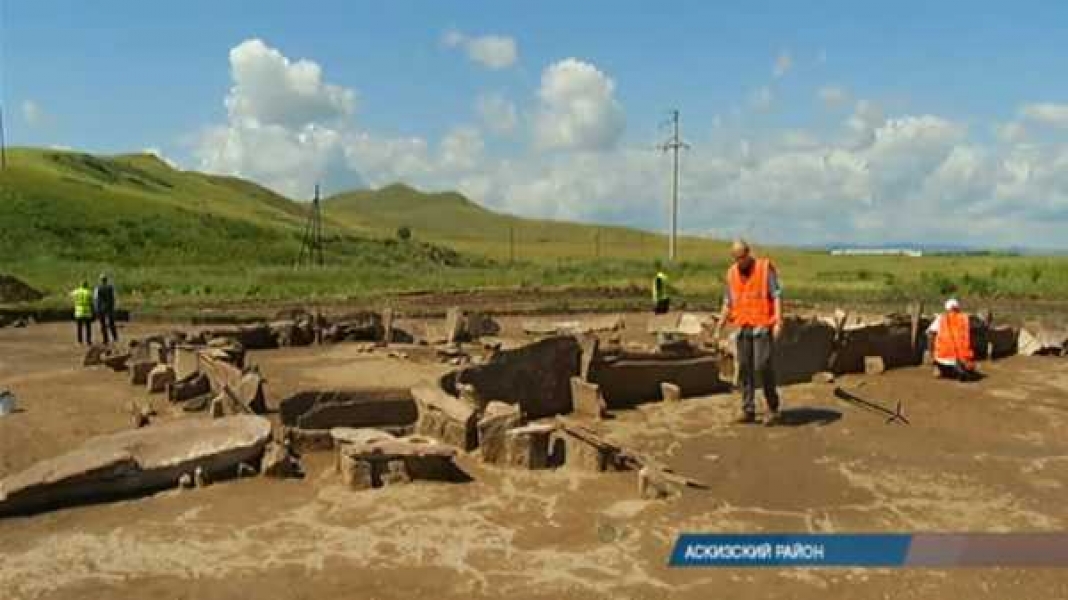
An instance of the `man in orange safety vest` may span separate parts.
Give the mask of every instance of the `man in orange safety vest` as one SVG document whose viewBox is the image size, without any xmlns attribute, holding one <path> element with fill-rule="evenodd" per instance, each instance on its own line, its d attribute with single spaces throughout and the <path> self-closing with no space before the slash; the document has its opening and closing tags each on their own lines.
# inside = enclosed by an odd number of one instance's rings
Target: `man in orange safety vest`
<svg viewBox="0 0 1068 600">
<path fill-rule="evenodd" d="M 927 330 L 929 343 L 936 368 L 936 376 L 964 381 L 978 379 L 972 345 L 969 317 L 962 311 L 959 301 L 955 299 L 949 299 L 945 304 L 945 312 L 937 317 Z"/>
<path fill-rule="evenodd" d="M 723 307 L 716 331 L 717 339 L 724 323 L 737 327 L 735 356 L 742 397 L 742 416 L 739 423 L 756 423 L 755 399 L 757 379 L 761 380 L 768 413 L 764 425 L 774 425 L 780 422 L 780 399 L 776 386 L 773 362 L 773 341 L 781 335 L 783 321 L 781 291 L 776 270 L 770 259 L 754 257 L 747 242 L 739 239 L 732 244 L 731 253 L 733 261 L 727 272 Z"/>
</svg>

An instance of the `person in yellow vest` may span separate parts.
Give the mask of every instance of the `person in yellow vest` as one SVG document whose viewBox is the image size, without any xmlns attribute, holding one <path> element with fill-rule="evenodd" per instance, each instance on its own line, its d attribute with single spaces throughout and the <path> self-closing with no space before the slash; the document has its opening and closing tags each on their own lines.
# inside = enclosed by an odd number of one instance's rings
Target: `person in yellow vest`
<svg viewBox="0 0 1068 600">
<path fill-rule="evenodd" d="M 945 311 L 932 322 L 927 331 L 929 343 L 936 368 L 936 376 L 943 378 L 951 378 L 963 381 L 972 381 L 980 378 L 976 368 L 971 338 L 970 323 L 968 315 L 962 311 L 959 301 L 955 299 L 948 299 L 945 304 Z"/>
<path fill-rule="evenodd" d="M 773 359 L 774 341 L 782 332 L 782 295 L 777 272 L 770 259 L 754 257 L 747 242 L 740 239 L 732 243 L 731 252 L 733 263 L 727 271 L 723 308 L 715 332 L 717 340 L 725 323 L 737 327 L 735 357 L 738 368 L 738 378 L 742 396 L 742 416 L 739 423 L 756 423 L 755 399 L 757 379 L 761 380 L 768 413 L 764 423 L 769 426 L 780 423 L 780 397 L 777 390 Z"/>
<path fill-rule="evenodd" d="M 93 303 L 93 292 L 86 280 L 79 284 L 81 285 L 70 293 L 73 303 L 74 315 L 77 331 L 77 339 L 79 344 L 91 345 L 92 343 Z"/>
<path fill-rule="evenodd" d="M 669 312 L 670 308 L 670 294 L 667 275 L 664 272 L 659 262 L 656 263 L 656 274 L 654 277 L 652 289 L 652 297 L 654 305 L 654 314 L 665 314 Z"/>
</svg>

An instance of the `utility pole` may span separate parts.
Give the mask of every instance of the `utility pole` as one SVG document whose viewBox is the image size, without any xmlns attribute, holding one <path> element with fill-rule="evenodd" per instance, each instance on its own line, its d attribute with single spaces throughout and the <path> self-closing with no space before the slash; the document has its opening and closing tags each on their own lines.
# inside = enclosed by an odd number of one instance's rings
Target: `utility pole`
<svg viewBox="0 0 1068 600">
<path fill-rule="evenodd" d="M 0 170 L 6 170 L 7 163 L 6 158 L 6 141 L 3 117 L 3 106 L 1 101 L 0 104 Z"/>
<path fill-rule="evenodd" d="M 679 177 L 679 149 L 688 149 L 689 145 L 680 139 L 679 116 L 679 110 L 670 110 L 671 118 L 672 136 L 658 148 L 665 152 L 671 151 L 673 155 L 673 172 L 671 190 L 671 223 L 669 245 L 669 261 L 675 261 L 677 254 L 678 195 Z"/>
<path fill-rule="evenodd" d="M 513 264 L 515 261 L 515 237 L 514 226 L 509 226 L 509 264 Z"/>
<path fill-rule="evenodd" d="M 3 0 L 0 0 L 0 170 L 6 170 L 7 163 L 6 154 L 6 135 L 3 118 L 4 98 L 6 91 L 4 84 L 4 67 L 3 60 L 5 56 L 3 49 L 5 18 Z"/>
<path fill-rule="evenodd" d="M 297 266 L 304 266 L 306 256 L 308 264 L 321 266 L 324 264 L 320 202 L 320 187 L 316 184 L 312 207 L 303 238 L 300 253 L 298 257 Z"/>
</svg>

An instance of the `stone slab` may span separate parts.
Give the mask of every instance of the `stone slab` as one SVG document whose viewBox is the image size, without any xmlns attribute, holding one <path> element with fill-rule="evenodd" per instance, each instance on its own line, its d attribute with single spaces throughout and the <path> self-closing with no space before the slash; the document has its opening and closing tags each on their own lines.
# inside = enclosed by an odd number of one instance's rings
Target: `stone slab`
<svg viewBox="0 0 1068 600">
<path fill-rule="evenodd" d="M 24 471 L 0 481 L 0 515 L 31 513 L 66 506 L 148 492 L 175 486 L 180 476 L 199 468 L 212 479 L 235 475 L 238 464 L 252 462 L 260 455 L 270 437 L 271 427 L 269 420 L 254 416 L 235 416 L 216 420 L 200 419 L 181 419 L 132 430 L 91 438 L 71 452 L 37 463 Z"/>
</svg>

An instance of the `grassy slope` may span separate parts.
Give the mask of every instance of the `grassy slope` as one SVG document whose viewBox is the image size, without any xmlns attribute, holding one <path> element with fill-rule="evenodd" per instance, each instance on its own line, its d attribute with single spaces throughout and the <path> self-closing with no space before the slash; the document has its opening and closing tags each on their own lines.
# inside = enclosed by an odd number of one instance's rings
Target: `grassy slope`
<svg viewBox="0 0 1068 600">
<path fill-rule="evenodd" d="M 306 218 L 306 207 L 244 180 L 175 170 L 151 155 L 97 157 L 78 153 L 16 148 L 8 153 L 8 168 L 0 173 L 0 260 L 4 271 L 11 271 L 51 294 L 51 302 L 64 302 L 64 292 L 78 280 L 105 270 L 115 273 L 127 296 L 141 302 L 211 301 L 222 298 L 279 297 L 358 294 L 368 289 L 368 283 L 405 288 L 423 280 L 435 286 L 443 269 L 474 269 L 485 261 L 469 260 L 446 248 L 371 239 L 336 223 L 329 223 L 328 263 L 336 266 L 319 273 L 294 272 L 292 266 L 298 254 Z"/>
<path fill-rule="evenodd" d="M 359 190 L 330 197 L 324 203 L 324 213 L 339 222 L 383 235 L 393 235 L 399 226 L 409 226 L 415 238 L 448 245 L 462 251 L 480 254 L 498 260 L 516 259 L 538 263 L 555 263 L 561 260 L 590 260 L 601 258 L 652 261 L 662 255 L 668 243 L 663 236 L 631 228 L 523 218 L 491 211 L 454 192 L 424 193 L 404 185 L 395 184 L 376 190 Z M 695 238 L 682 238 L 680 242 L 680 254 L 693 256 L 722 253 L 723 243 Z"/>
<path fill-rule="evenodd" d="M 631 229 L 527 219 L 491 212 L 455 193 L 425 194 L 401 185 L 339 195 L 324 202 L 329 268 L 297 272 L 293 268 L 306 218 L 306 207 L 242 179 L 178 171 L 149 155 L 102 157 L 48 150 L 16 149 L 10 152 L 8 169 L 0 173 L 0 271 L 11 272 L 50 294 L 49 303 L 65 303 L 65 292 L 79 279 L 105 270 L 115 274 L 126 301 L 143 305 L 210 304 L 223 300 L 326 299 L 361 297 L 398 291 L 522 286 L 647 287 L 653 260 L 662 257 L 666 242 L 663 236 Z M 901 302 L 918 297 L 934 300 L 949 294 L 989 298 L 1060 300 L 1068 296 L 1068 261 L 1062 258 L 978 257 L 831 257 L 823 253 L 773 247 L 767 251 L 779 265 L 789 296 L 808 300 Z M 726 260 L 725 243 L 686 237 L 680 242 L 681 263 L 673 267 L 673 280 L 685 295 L 713 300 L 719 293 Z M 394 238 L 397 227 L 409 226 L 418 242 L 398 243 Z M 510 261 L 513 235 L 516 262 Z"/>
<path fill-rule="evenodd" d="M 626 283 L 645 287 L 653 260 L 663 257 L 668 242 L 664 236 L 634 229 L 528 219 L 492 212 L 455 193 L 423 193 L 401 184 L 375 191 L 365 190 L 336 195 L 324 202 L 325 213 L 337 221 L 387 236 L 403 225 L 410 227 L 415 237 L 507 262 L 513 250 L 518 261 L 542 266 L 540 277 L 551 284 L 580 283 L 589 285 Z M 991 300 L 1002 298 L 1060 300 L 1068 296 L 1068 259 L 1063 257 L 971 256 L 927 256 L 918 258 L 888 256 L 832 257 L 825 252 L 783 248 L 760 249 L 775 259 L 791 296 L 808 300 L 902 302 L 918 297 L 933 301 L 951 294 Z M 684 236 L 678 245 L 682 263 L 673 267 L 680 288 L 691 295 L 718 295 L 727 263 L 725 242 Z"/>
</svg>

